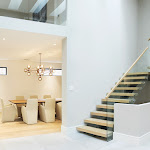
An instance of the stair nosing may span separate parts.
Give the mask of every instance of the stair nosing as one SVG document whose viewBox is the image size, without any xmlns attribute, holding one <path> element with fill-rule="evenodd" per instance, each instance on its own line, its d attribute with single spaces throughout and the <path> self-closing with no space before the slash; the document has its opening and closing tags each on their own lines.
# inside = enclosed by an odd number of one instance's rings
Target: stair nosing
<svg viewBox="0 0 150 150">
<path fill-rule="evenodd" d="M 141 90 L 143 88 L 139 87 L 116 87 L 115 90 L 126 90 L 124 91 L 132 90 L 130 91 L 134 90 L 133 91 L 137 90 Z"/>
<path fill-rule="evenodd" d="M 128 84 L 132 85 L 137 84 L 145 84 L 145 82 L 120 82 L 119 84 L 121 85 Z"/>
<path fill-rule="evenodd" d="M 112 109 L 114 109 L 114 106 L 112 105 L 100 104 L 102 105 L 98 105 L 95 107 L 100 108 Z M 110 107 L 111 107 L 112 108 L 110 108 Z"/>
<path fill-rule="evenodd" d="M 137 93 L 122 93 L 114 92 L 109 95 L 116 96 L 137 96 L 139 94 Z"/>
<path fill-rule="evenodd" d="M 99 111 L 95 111 L 90 113 L 92 114 L 90 115 L 100 116 L 107 117 L 114 118 L 114 113 L 108 112 Z"/>
<path fill-rule="evenodd" d="M 112 131 L 108 131 L 103 129 L 96 128 L 87 126 L 80 126 L 76 128 L 78 129 L 77 130 L 81 132 L 87 133 L 99 136 L 107 138 L 107 137 L 112 135 L 113 132 Z M 105 133 L 100 133 L 100 132 L 104 132 Z M 96 131 L 93 131 L 94 130 Z"/>
<path fill-rule="evenodd" d="M 85 119 L 84 122 L 87 123 L 99 125 L 104 126 L 113 127 L 114 123 L 113 121 L 101 120 L 103 119 L 88 118 L 90 119 Z"/>
<path fill-rule="evenodd" d="M 131 99 L 121 99 L 113 98 L 109 98 L 107 99 L 102 99 L 102 101 L 115 102 L 126 103 L 128 103 L 133 100 Z"/>
</svg>

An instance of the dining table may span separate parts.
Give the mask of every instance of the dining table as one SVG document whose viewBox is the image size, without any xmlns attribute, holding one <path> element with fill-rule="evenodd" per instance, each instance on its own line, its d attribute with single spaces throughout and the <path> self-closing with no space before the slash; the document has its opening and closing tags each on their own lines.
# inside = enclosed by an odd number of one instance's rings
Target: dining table
<svg viewBox="0 0 150 150">
<path fill-rule="evenodd" d="M 23 105 L 27 103 L 27 100 L 9 100 L 9 102 L 10 102 L 17 105 L 21 105 L 22 104 Z M 45 100 L 47 99 L 38 99 L 38 103 L 41 104 L 41 103 L 45 103 Z M 62 98 L 56 98 L 55 101 L 56 99 L 56 103 L 61 102 L 62 102 Z"/>
<path fill-rule="evenodd" d="M 21 108 L 22 106 L 26 106 L 27 102 L 27 100 L 9 100 L 10 103 L 11 101 L 11 103 L 16 105 L 17 107 L 18 112 L 18 116 L 21 117 L 22 116 L 21 113 Z M 38 103 L 39 105 L 45 103 L 45 100 L 47 99 L 38 99 Z M 56 103 L 61 102 L 62 102 L 62 98 L 55 98 Z"/>
</svg>

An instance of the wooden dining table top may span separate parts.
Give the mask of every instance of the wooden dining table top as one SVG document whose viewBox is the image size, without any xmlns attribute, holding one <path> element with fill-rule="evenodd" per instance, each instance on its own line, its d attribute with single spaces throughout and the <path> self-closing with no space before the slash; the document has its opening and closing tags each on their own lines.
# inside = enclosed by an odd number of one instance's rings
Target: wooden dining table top
<svg viewBox="0 0 150 150">
<path fill-rule="evenodd" d="M 27 100 L 9 100 L 9 102 L 16 104 L 26 104 L 27 102 Z M 38 103 L 45 103 L 45 100 L 44 99 L 40 100 L 39 98 Z M 62 99 L 56 99 L 56 102 L 62 102 Z"/>
</svg>

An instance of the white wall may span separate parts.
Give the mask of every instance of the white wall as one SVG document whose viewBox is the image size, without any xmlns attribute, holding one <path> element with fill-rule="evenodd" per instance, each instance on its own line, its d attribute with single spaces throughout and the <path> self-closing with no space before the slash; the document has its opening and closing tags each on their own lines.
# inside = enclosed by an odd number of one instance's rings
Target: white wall
<svg viewBox="0 0 150 150">
<path fill-rule="evenodd" d="M 150 1 L 148 0 L 139 0 L 139 14 L 138 25 L 139 23 L 138 29 L 139 33 L 138 31 L 138 49 L 141 50 L 149 45 L 148 39 L 150 38 L 150 18 L 149 20 L 150 16 Z"/>
<path fill-rule="evenodd" d="M 143 142 L 150 139 L 150 116 L 149 118 L 150 110 L 150 103 L 146 103 L 144 104 L 137 105 L 131 104 L 115 104 L 114 110 L 114 140 L 120 141 L 133 143 L 133 142 L 138 144 L 139 143 Z"/>
<path fill-rule="evenodd" d="M 139 12 L 138 19 L 138 53 L 141 53 L 143 49 L 144 49 L 149 46 L 150 47 L 150 42 L 148 42 L 148 40 L 150 37 L 150 18 L 149 20 L 150 16 L 150 1 L 148 0 L 139 0 L 139 9 L 138 14 Z M 150 70 L 146 68 L 148 67 L 146 66 L 150 66 L 150 61 L 149 57 L 150 49 L 144 54 L 144 55 L 138 63 L 138 71 L 145 72 Z"/>
<path fill-rule="evenodd" d="M 4 99 L 5 104 L 6 103 L 9 103 L 8 100 L 15 99 L 17 95 L 18 96 L 25 96 L 26 100 L 31 95 L 37 95 L 40 97 L 38 98 L 43 98 L 43 95 L 49 95 L 49 93 L 52 97 L 57 98 L 62 97 L 62 88 L 61 77 L 51 76 L 53 77 L 48 76 L 44 76 L 42 81 L 38 81 L 38 78 L 36 74 L 34 73 L 33 72 L 31 76 L 27 76 L 26 72 L 25 74 L 24 72 L 24 68 L 26 68 L 29 63 L 33 69 L 39 65 L 39 63 L 26 61 L 0 61 L 0 66 L 3 67 L 8 67 L 8 75 L 6 76 L 0 76 L 0 98 Z M 43 66 L 46 67 L 52 66 L 55 68 L 61 68 L 61 64 L 57 64 L 41 63 L 45 65 Z"/>
<path fill-rule="evenodd" d="M 114 111 L 114 132 L 125 134 L 133 136 L 141 136 L 140 125 L 141 127 L 140 121 L 141 117 L 140 119 L 141 112 L 140 114 L 140 107 L 138 105 L 130 104 L 115 104 Z"/>
<path fill-rule="evenodd" d="M 96 108 L 96 104 L 101 104 L 101 98 L 104 98 L 106 95 L 119 79 L 122 75 L 131 65 L 137 57 L 137 35 L 138 13 L 138 0 L 91 0 L 73 0 L 68 2 L 68 19 L 67 21 L 68 25 L 67 50 L 67 63 L 66 61 L 67 70 L 66 79 L 67 77 L 66 86 L 66 99 L 64 100 L 63 109 L 67 109 L 63 113 L 63 126 L 67 127 L 71 127 L 83 124 L 85 118 L 88 118 L 90 115 L 90 111 L 94 111 Z"/>
</svg>

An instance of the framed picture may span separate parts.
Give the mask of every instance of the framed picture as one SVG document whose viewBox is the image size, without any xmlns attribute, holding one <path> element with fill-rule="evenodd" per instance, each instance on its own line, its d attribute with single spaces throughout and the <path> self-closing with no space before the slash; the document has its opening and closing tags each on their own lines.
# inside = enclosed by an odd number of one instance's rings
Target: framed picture
<svg viewBox="0 0 150 150">
<path fill-rule="evenodd" d="M 0 67 L 0 75 L 7 75 L 7 67 Z"/>
</svg>

